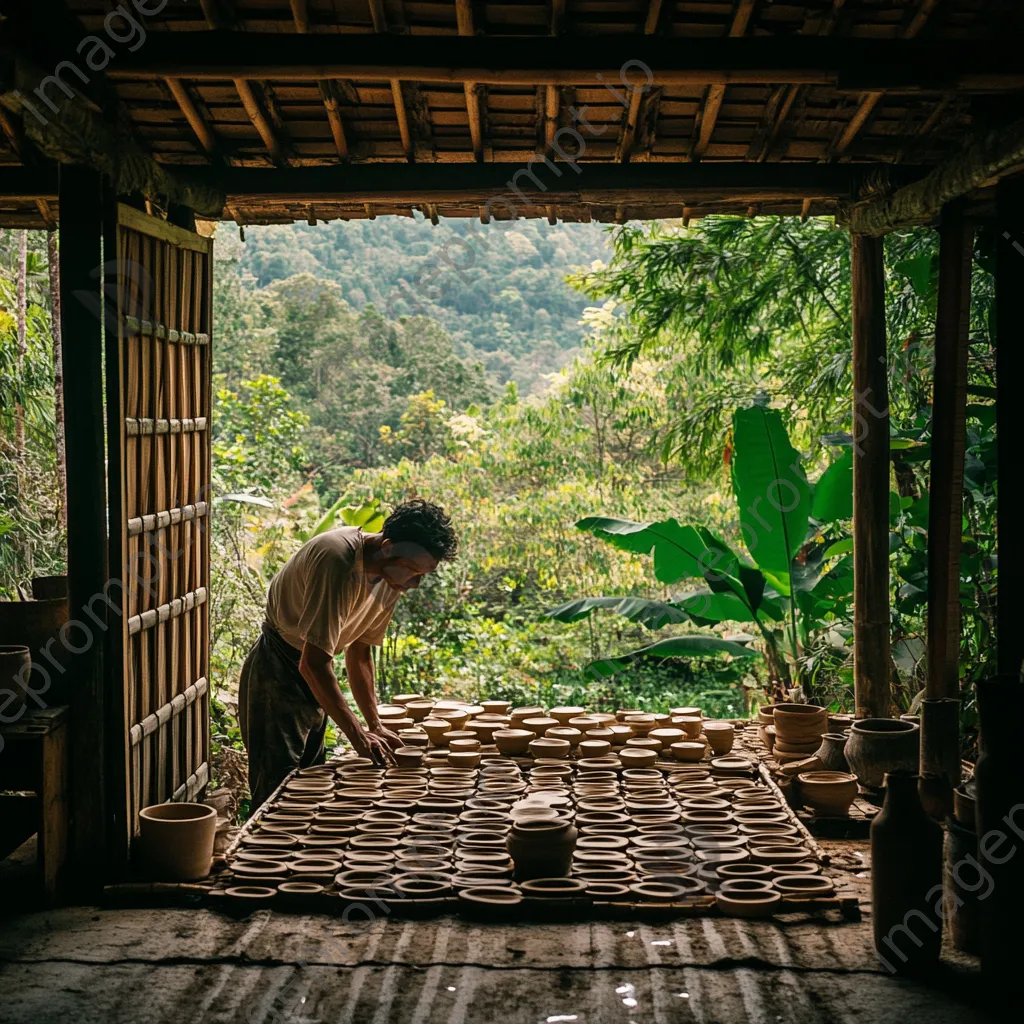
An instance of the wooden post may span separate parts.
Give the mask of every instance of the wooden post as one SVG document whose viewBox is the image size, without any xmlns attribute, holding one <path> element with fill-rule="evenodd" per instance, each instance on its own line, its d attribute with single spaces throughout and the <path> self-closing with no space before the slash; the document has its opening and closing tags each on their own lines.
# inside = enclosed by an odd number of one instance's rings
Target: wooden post
<svg viewBox="0 0 1024 1024">
<path fill-rule="evenodd" d="M 995 292 L 996 318 L 996 420 L 998 444 L 997 473 L 999 488 L 997 511 L 997 548 L 1000 585 L 997 600 L 997 653 L 999 674 L 1020 678 L 1024 654 L 1024 597 L 1018 583 L 1024 576 L 1024 537 L 1020 525 L 1020 511 L 1024 506 L 1024 477 L 1020 471 L 1022 427 L 1019 387 L 1024 379 L 1024 208 L 1024 181 L 1019 177 L 998 184 L 996 225 L 997 245 Z"/>
<path fill-rule="evenodd" d="M 110 211 L 102 176 L 85 167 L 63 166 L 60 173 L 60 296 L 63 373 L 68 385 L 65 394 L 68 524 L 68 563 L 70 620 L 82 625 L 68 630 L 66 646 L 73 645 L 68 670 L 72 720 L 72 860 L 76 883 L 86 886 L 102 884 L 107 868 L 107 802 L 105 702 L 106 647 L 111 629 L 120 639 L 120 622 L 103 596 L 120 605 L 121 594 L 106 587 L 108 581 L 106 451 L 104 431 L 104 345 L 103 244 L 105 215 Z"/>
<path fill-rule="evenodd" d="M 890 709 L 889 532 L 889 482 L 890 472 L 888 395 L 886 369 L 886 334 L 884 298 L 883 239 L 852 235 L 853 402 L 854 471 L 853 477 L 854 591 L 854 669 L 856 717 L 889 717 Z"/>
<path fill-rule="evenodd" d="M 940 229 L 938 300 L 936 323 L 928 548 L 929 570 L 928 597 L 928 698 L 957 698 L 959 690 L 960 609 L 959 605 L 960 555 L 962 530 L 967 370 L 973 228 L 964 215 L 962 200 L 946 205 Z"/>
</svg>

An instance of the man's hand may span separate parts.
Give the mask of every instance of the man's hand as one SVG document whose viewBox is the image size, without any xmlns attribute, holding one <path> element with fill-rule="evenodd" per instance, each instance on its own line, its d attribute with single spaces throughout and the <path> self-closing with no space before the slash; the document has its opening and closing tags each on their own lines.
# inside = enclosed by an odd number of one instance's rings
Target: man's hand
<svg viewBox="0 0 1024 1024">
<path fill-rule="evenodd" d="M 362 757 L 370 758 L 377 766 L 385 766 L 394 762 L 390 748 L 381 737 L 370 731 L 360 728 L 359 732 L 354 732 L 349 738 L 355 751 Z"/>
<path fill-rule="evenodd" d="M 401 738 L 393 731 L 379 723 L 375 726 L 367 730 L 372 734 L 376 736 L 382 740 L 388 747 L 391 751 L 403 745 Z"/>
</svg>

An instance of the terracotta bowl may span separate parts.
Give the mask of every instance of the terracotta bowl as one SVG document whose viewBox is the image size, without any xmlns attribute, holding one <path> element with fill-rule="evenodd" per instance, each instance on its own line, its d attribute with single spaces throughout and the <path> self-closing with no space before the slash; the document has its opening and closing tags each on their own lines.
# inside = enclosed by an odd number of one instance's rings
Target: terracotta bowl
<svg viewBox="0 0 1024 1024">
<path fill-rule="evenodd" d="M 523 755 L 528 752 L 530 742 L 537 736 L 533 731 L 519 728 L 496 730 L 492 737 L 500 753 L 505 754 Z"/>
<path fill-rule="evenodd" d="M 448 744 L 450 753 L 467 752 L 478 752 L 482 745 L 480 740 L 473 736 L 468 736 L 449 740 Z M 449 765 L 451 763 L 449 754 Z"/>
<path fill-rule="evenodd" d="M 425 699 L 412 701 L 405 705 L 406 714 L 415 721 L 420 721 L 428 716 L 434 706 L 434 701 Z"/>
<path fill-rule="evenodd" d="M 429 717 L 421 721 L 420 726 L 426 733 L 430 742 L 435 745 L 440 743 L 445 734 L 454 728 L 450 720 L 444 719 Z"/>
<path fill-rule="evenodd" d="M 706 747 L 704 743 L 694 740 L 689 740 L 672 744 L 670 748 L 671 753 L 674 758 L 680 761 L 695 763 L 704 759 L 706 751 Z"/>
<path fill-rule="evenodd" d="M 686 735 L 682 729 L 671 727 L 659 727 L 654 729 L 648 734 L 648 738 L 658 740 L 666 748 L 670 747 L 672 743 L 685 741 Z"/>
<path fill-rule="evenodd" d="M 645 736 L 657 726 L 657 720 L 653 714 L 647 714 L 639 713 L 627 715 L 624 720 L 624 724 L 628 725 L 634 732 L 638 736 Z"/>
<path fill-rule="evenodd" d="M 511 708 L 511 702 L 499 700 L 485 700 L 480 702 L 480 706 L 484 708 L 485 714 L 493 714 L 503 716 L 507 716 Z"/>
<path fill-rule="evenodd" d="M 798 777 L 800 800 L 821 816 L 838 817 L 848 816 L 849 809 L 858 792 L 857 776 L 848 773 L 825 771 L 802 772 Z"/>
<path fill-rule="evenodd" d="M 584 716 L 586 710 L 582 707 L 570 707 L 560 706 L 551 708 L 548 710 L 548 716 L 557 719 L 559 725 L 564 725 L 568 724 L 570 720 L 577 717 Z"/>
<path fill-rule="evenodd" d="M 518 723 L 518 727 L 532 731 L 538 737 L 543 737 L 546 731 L 550 728 L 555 728 L 559 726 L 558 720 L 548 716 L 536 716 L 523 719 Z"/>
<path fill-rule="evenodd" d="M 466 750 L 458 751 L 452 750 L 448 756 L 447 763 L 453 767 L 465 767 L 469 768 L 476 767 L 479 763 L 482 756 L 479 751 L 472 751 Z"/>
<path fill-rule="evenodd" d="M 610 754 L 611 750 L 611 744 L 607 740 L 601 739 L 588 739 L 581 740 L 578 746 L 578 751 L 582 757 L 593 758 L 604 756 Z"/>
<path fill-rule="evenodd" d="M 781 893 L 763 889 L 741 893 L 724 893 L 720 891 L 716 894 L 716 902 L 720 911 L 729 916 L 747 918 L 761 918 L 770 916 L 779 910 L 782 902 Z"/>
<path fill-rule="evenodd" d="M 669 709 L 671 717 L 703 717 L 703 712 L 699 707 L 693 706 Z"/>
<path fill-rule="evenodd" d="M 735 736 L 735 728 L 731 723 L 723 722 L 704 722 L 704 732 L 715 756 L 727 755 L 733 748 Z"/>
<path fill-rule="evenodd" d="M 525 706 L 511 709 L 509 715 L 513 728 L 521 728 L 521 722 L 527 718 L 546 717 L 546 709 L 541 706 Z"/>
<path fill-rule="evenodd" d="M 528 750 L 536 758 L 555 758 L 559 759 L 568 757 L 572 746 L 568 740 L 543 737 L 539 737 L 529 742 Z"/>
<path fill-rule="evenodd" d="M 544 736 L 545 738 L 565 740 L 574 748 L 579 744 L 583 737 L 583 733 L 576 728 L 565 726 L 546 729 Z"/>
<path fill-rule="evenodd" d="M 649 767 L 655 764 L 658 756 L 656 751 L 647 749 L 641 749 L 626 747 L 619 754 L 619 761 L 626 768 L 638 768 Z"/>
<path fill-rule="evenodd" d="M 395 763 L 400 767 L 417 768 L 422 764 L 424 753 L 421 748 L 413 746 L 397 748 L 394 752 Z"/>
<path fill-rule="evenodd" d="M 409 694 L 400 694 L 392 696 L 392 704 L 404 706 L 403 707 L 411 702 L 425 700 L 424 695 L 417 693 L 411 693 Z"/>
</svg>

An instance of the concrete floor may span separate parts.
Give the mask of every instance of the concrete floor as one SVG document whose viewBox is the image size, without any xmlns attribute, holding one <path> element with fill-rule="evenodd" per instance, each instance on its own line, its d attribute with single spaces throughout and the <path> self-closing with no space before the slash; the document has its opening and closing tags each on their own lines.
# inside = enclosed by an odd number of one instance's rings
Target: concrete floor
<svg viewBox="0 0 1024 1024">
<path fill-rule="evenodd" d="M 654 925 L 624 923 L 481 925 L 453 918 L 345 924 L 337 917 L 258 911 L 239 919 L 201 908 L 127 909 L 78 907 L 0 917 L 0 1023 L 117 1024 L 124 1022 L 246 1022 L 250 1024 L 477 1024 L 595 1024 L 787 1022 L 887 1022 L 940 1024 L 995 1020 L 976 1010 L 976 969 L 963 959 L 947 959 L 941 979 L 929 986 L 891 977 L 872 954 L 869 920 L 850 924 L 835 914 L 758 923 L 707 917 Z"/>
</svg>

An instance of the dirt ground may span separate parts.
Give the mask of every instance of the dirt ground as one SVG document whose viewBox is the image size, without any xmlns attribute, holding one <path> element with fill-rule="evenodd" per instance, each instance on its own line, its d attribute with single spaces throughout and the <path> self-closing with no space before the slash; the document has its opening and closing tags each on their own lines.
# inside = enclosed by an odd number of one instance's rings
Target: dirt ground
<svg viewBox="0 0 1024 1024">
<path fill-rule="evenodd" d="M 519 924 L 473 923 L 450 917 L 419 921 L 343 922 L 339 917 L 257 911 L 241 918 L 199 908 L 73 907 L 0 916 L 0 1023 L 117 1024 L 124 1022 L 246 1022 L 250 1024 L 406 1024 L 595 1024 L 787 1022 L 887 1022 L 940 1024 L 996 1020 L 977 1009 L 977 963 L 948 953 L 940 977 L 927 984 L 892 977 L 871 951 L 869 917 L 850 923 L 833 911 L 812 920 L 802 915 L 762 923 L 707 917 L 654 925 L 624 922 Z M 866 885 L 866 872 L 849 872 L 852 885 Z"/>
</svg>

